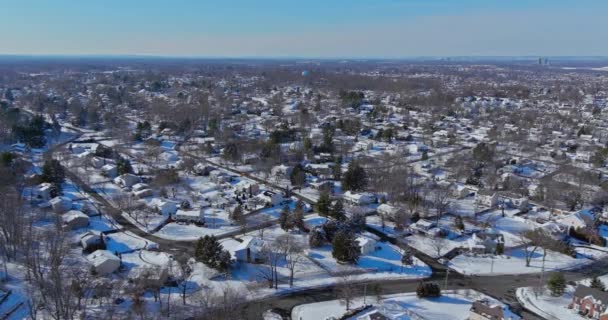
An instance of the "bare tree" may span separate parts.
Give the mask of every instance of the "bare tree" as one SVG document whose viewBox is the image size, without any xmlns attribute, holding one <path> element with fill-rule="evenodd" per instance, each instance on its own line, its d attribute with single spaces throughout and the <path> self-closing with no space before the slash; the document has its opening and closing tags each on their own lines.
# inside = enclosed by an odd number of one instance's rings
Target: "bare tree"
<svg viewBox="0 0 608 320">
<path fill-rule="evenodd" d="M 356 287 L 352 284 L 350 278 L 346 276 L 343 276 L 336 285 L 334 290 L 336 295 L 339 299 L 341 304 L 345 305 L 347 311 L 350 310 L 351 305 L 357 293 Z"/>
<path fill-rule="evenodd" d="M 440 235 L 436 235 L 438 236 L 433 237 L 431 242 L 431 246 L 435 252 L 437 256 L 438 257 L 442 257 L 441 253 L 442 249 L 445 249 L 447 244 L 447 240 Z"/>
<path fill-rule="evenodd" d="M 296 269 L 301 262 L 303 258 L 302 254 L 304 249 L 304 245 L 300 242 L 293 236 L 289 234 L 279 236 L 276 240 L 282 253 L 285 258 L 286 262 L 286 267 L 290 270 L 290 275 L 289 279 L 290 287 L 293 287 L 293 283 Z"/>
<path fill-rule="evenodd" d="M 182 257 L 179 259 L 177 259 L 178 267 L 178 285 L 180 289 L 183 305 L 186 305 L 186 298 L 188 291 L 191 286 L 191 279 L 193 275 L 193 269 L 191 265 L 194 261 L 186 257 Z"/>
</svg>

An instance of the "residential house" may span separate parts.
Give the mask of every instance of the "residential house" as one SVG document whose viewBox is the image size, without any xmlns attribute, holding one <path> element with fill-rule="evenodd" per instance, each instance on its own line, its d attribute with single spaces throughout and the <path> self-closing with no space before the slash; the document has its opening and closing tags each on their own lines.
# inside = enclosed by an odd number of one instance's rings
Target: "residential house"
<svg viewBox="0 0 608 320">
<path fill-rule="evenodd" d="M 573 309 L 583 316 L 591 319 L 604 320 L 608 320 L 608 313 L 606 313 L 608 302 L 608 292 L 603 291 L 582 285 L 579 284 L 573 294 L 572 300 L 568 306 L 568 308 Z"/>
<path fill-rule="evenodd" d="M 97 250 L 86 257 L 89 262 L 92 266 L 94 271 L 98 274 L 103 275 L 112 273 L 120 268 L 121 264 L 121 260 L 115 255 L 109 251 L 105 250 Z"/>
<path fill-rule="evenodd" d="M 122 187 L 126 188 L 130 188 L 134 185 L 138 183 L 140 183 L 140 178 L 132 174 L 126 174 L 121 175 L 115 178 L 114 179 L 114 183 Z"/>
<path fill-rule="evenodd" d="M 264 259 L 263 249 L 264 241 L 254 237 L 250 237 L 242 242 L 234 249 L 233 256 L 237 261 L 251 263 L 262 262 Z"/>
<path fill-rule="evenodd" d="M 377 241 L 374 239 L 368 236 L 358 236 L 356 239 L 360 248 L 361 255 L 366 255 L 376 251 L 376 247 Z"/>
<path fill-rule="evenodd" d="M 172 215 L 176 213 L 178 204 L 176 202 L 172 201 L 156 198 L 154 199 L 148 203 L 148 207 L 158 212 L 163 215 Z"/>
<path fill-rule="evenodd" d="M 179 222 L 197 223 L 202 224 L 205 220 L 203 210 L 200 208 L 197 208 L 193 209 L 179 209 L 175 214 L 175 220 Z"/>
<path fill-rule="evenodd" d="M 69 230 L 73 230 L 85 227 L 89 225 L 89 217 L 81 211 L 75 210 L 71 210 L 62 215 L 62 220 L 65 228 Z"/>
<path fill-rule="evenodd" d="M 467 244 L 469 248 L 469 251 L 476 253 L 485 253 L 483 254 L 491 253 L 495 253 L 499 245 L 505 245 L 504 237 L 501 233 L 493 232 L 487 232 L 483 232 L 475 233 L 467 240 Z"/>
<path fill-rule="evenodd" d="M 51 198 L 51 194 L 54 189 L 54 186 L 50 183 L 41 183 L 41 184 L 37 186 L 32 189 L 32 196 L 33 196 L 37 199 L 43 201 L 49 201 Z"/>
<path fill-rule="evenodd" d="M 476 194 L 476 201 L 479 205 L 487 207 L 492 208 L 496 206 L 498 202 L 498 196 L 496 192 L 491 190 L 481 189 Z"/>
<path fill-rule="evenodd" d="M 103 176 L 110 178 L 115 178 L 118 174 L 118 168 L 116 165 L 112 164 L 106 164 L 101 167 L 101 172 Z"/>
<path fill-rule="evenodd" d="M 263 202 L 268 204 L 272 206 L 275 206 L 280 204 L 284 201 L 283 194 L 279 193 L 273 191 L 267 190 L 258 195 L 257 197 L 261 199 Z"/>
<path fill-rule="evenodd" d="M 48 201 L 51 205 L 53 212 L 58 214 L 62 214 L 68 211 L 72 208 L 72 202 L 69 198 L 63 197 L 56 197 Z"/>
<path fill-rule="evenodd" d="M 129 279 L 137 280 L 141 281 L 146 288 L 157 288 L 163 286 L 167 282 L 169 274 L 168 273 L 168 269 L 165 267 L 155 267 L 139 266 L 141 267 L 136 267 L 131 270 L 128 275 Z"/>
<path fill-rule="evenodd" d="M 150 189 L 145 189 L 141 190 L 133 191 L 133 196 L 138 199 L 142 199 L 153 195 L 153 191 Z"/>
<path fill-rule="evenodd" d="M 458 183 L 453 183 L 449 185 L 448 189 L 452 197 L 460 199 L 463 198 L 467 197 L 468 195 L 472 193 L 472 190 L 466 186 L 462 184 Z"/>
<path fill-rule="evenodd" d="M 469 312 L 468 320 L 516 320 L 520 319 L 520 317 L 511 312 L 507 307 L 501 304 L 494 303 L 487 299 L 483 299 L 474 301 Z"/>
<path fill-rule="evenodd" d="M 271 175 L 280 179 L 289 179 L 290 175 L 291 175 L 292 169 L 290 166 L 283 165 L 279 165 L 274 167 L 271 169 Z"/>
<path fill-rule="evenodd" d="M 437 225 L 436 223 L 425 219 L 420 219 L 416 222 L 411 224 L 410 227 L 411 230 L 422 234 L 429 234 Z"/>
<path fill-rule="evenodd" d="M 334 181 L 330 180 L 321 180 L 323 181 L 318 181 L 312 182 L 309 184 L 312 189 L 318 190 L 322 192 L 329 192 L 333 191 Z"/>
<path fill-rule="evenodd" d="M 393 217 L 401 211 L 402 209 L 391 205 L 385 204 L 381 204 L 377 207 L 376 212 L 379 214 L 385 216 L 383 217 L 388 217 L 392 218 Z"/>
<path fill-rule="evenodd" d="M 91 252 L 100 249 L 105 249 L 104 241 L 100 232 L 96 231 L 88 231 L 80 237 L 80 241 L 79 242 L 85 252 Z"/>
<path fill-rule="evenodd" d="M 344 201 L 351 205 L 356 206 L 361 206 L 370 204 L 376 201 L 376 197 L 373 194 L 369 193 L 354 193 L 350 191 L 348 191 L 344 193 L 343 197 Z"/>
</svg>

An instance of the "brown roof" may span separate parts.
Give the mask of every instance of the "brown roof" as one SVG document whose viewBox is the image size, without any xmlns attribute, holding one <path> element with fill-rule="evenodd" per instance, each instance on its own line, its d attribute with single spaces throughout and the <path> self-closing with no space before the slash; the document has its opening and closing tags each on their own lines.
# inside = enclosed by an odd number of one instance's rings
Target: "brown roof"
<svg viewBox="0 0 608 320">
<path fill-rule="evenodd" d="M 498 305 L 494 306 L 490 306 L 489 301 L 484 299 L 484 300 L 475 301 L 472 305 L 471 310 L 477 314 L 482 315 L 489 319 L 494 320 L 502 320 L 504 316 L 503 312 L 502 307 Z"/>
</svg>

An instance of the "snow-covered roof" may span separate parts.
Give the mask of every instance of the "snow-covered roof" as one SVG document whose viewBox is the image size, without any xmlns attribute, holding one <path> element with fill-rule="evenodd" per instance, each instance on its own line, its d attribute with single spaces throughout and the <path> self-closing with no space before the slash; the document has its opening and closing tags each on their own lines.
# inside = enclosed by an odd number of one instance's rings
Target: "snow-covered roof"
<svg viewBox="0 0 608 320">
<path fill-rule="evenodd" d="M 86 257 L 89 262 L 95 267 L 97 267 L 109 260 L 112 260 L 120 262 L 120 259 L 115 255 L 109 251 L 107 250 L 96 250 L 96 251 L 92 253 Z"/>
</svg>

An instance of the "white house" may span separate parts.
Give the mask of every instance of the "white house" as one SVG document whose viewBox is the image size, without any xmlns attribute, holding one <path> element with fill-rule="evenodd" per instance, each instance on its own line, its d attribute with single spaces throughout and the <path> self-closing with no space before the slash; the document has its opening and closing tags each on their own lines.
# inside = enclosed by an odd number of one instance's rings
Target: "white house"
<svg viewBox="0 0 608 320">
<path fill-rule="evenodd" d="M 292 169 L 290 166 L 283 165 L 279 165 L 274 167 L 271 169 L 271 175 L 277 177 L 281 179 L 289 179 L 290 175 L 291 175 Z"/>
<path fill-rule="evenodd" d="M 273 191 L 267 190 L 258 195 L 258 197 L 266 203 L 270 203 L 273 207 L 274 206 L 281 204 L 284 200 L 283 195 L 279 193 Z"/>
<path fill-rule="evenodd" d="M 376 240 L 366 236 L 358 236 L 356 239 L 360 248 L 361 254 L 364 255 L 374 252 L 376 249 L 376 245 L 377 241 Z"/>
<path fill-rule="evenodd" d="M 376 199 L 374 195 L 370 193 L 354 193 L 350 191 L 348 191 L 344 193 L 343 198 L 346 202 L 352 205 L 358 206 L 365 205 L 373 203 Z"/>
<path fill-rule="evenodd" d="M 50 183 L 41 183 L 41 184 L 37 186 L 32 189 L 32 195 L 38 199 L 44 201 L 49 201 L 51 197 L 51 192 L 53 189 L 53 185 Z"/>
<path fill-rule="evenodd" d="M 396 207 L 386 204 L 381 204 L 376 208 L 377 213 L 386 217 L 393 217 L 403 209 Z"/>
<path fill-rule="evenodd" d="M 133 184 L 132 189 L 131 187 L 132 191 L 140 191 L 145 189 L 149 189 L 149 185 L 145 183 L 138 183 L 134 185 Z"/>
<path fill-rule="evenodd" d="M 141 190 L 133 191 L 133 196 L 138 199 L 142 199 L 153 195 L 153 191 L 150 189 L 145 189 Z"/>
<path fill-rule="evenodd" d="M 416 222 L 410 225 L 410 229 L 417 232 L 425 234 L 429 233 L 432 229 L 436 227 L 436 223 L 428 220 L 422 219 L 421 219 Z"/>
<path fill-rule="evenodd" d="M 106 160 L 103 158 L 94 156 L 90 158 L 90 163 L 94 168 L 99 169 L 103 167 L 106 163 Z"/>
<path fill-rule="evenodd" d="M 156 210 L 163 215 L 172 215 L 176 213 L 177 211 L 177 203 L 173 201 L 165 200 L 157 198 L 153 199 L 148 203 L 148 207 L 153 208 L 151 209 Z"/>
<path fill-rule="evenodd" d="M 127 173 L 117 177 L 114 179 L 114 183 L 122 187 L 129 188 L 136 184 L 140 182 L 140 178 L 132 174 Z"/>
<path fill-rule="evenodd" d="M 121 262 L 119 258 L 115 255 L 109 251 L 105 250 L 98 250 L 87 256 L 87 259 L 92 266 L 96 273 L 103 275 L 107 274 L 112 273 L 120 268 Z"/>
<path fill-rule="evenodd" d="M 200 223 L 204 223 L 205 219 L 203 210 L 201 208 L 197 208 L 195 209 L 180 209 L 176 211 L 175 217 L 176 221 L 183 222 Z"/>
<path fill-rule="evenodd" d="M 106 164 L 101 167 L 101 169 L 102 175 L 109 178 L 115 178 L 118 174 L 118 169 L 116 165 L 112 164 Z"/>
<path fill-rule="evenodd" d="M 72 208 L 72 202 L 69 198 L 63 197 L 56 197 L 48 201 L 51 205 L 53 212 L 58 213 L 56 214 L 61 214 L 66 212 Z"/>
<path fill-rule="evenodd" d="M 236 260 L 242 262 L 259 262 L 264 260 L 262 249 L 263 249 L 264 241 L 254 237 L 252 237 L 245 240 L 241 243 L 234 250 L 233 255 Z"/>
<path fill-rule="evenodd" d="M 498 197 L 497 193 L 491 190 L 483 190 L 483 189 L 478 191 L 476 195 L 476 199 L 477 203 L 483 206 L 489 207 L 492 208 L 496 206 L 498 202 Z"/>
<path fill-rule="evenodd" d="M 89 217 L 81 211 L 75 210 L 71 210 L 62 215 L 62 220 L 64 225 L 68 230 L 72 230 L 81 228 L 85 227 L 89 225 Z"/>
<path fill-rule="evenodd" d="M 449 187 L 449 191 L 451 196 L 457 198 L 463 198 L 468 196 L 472 191 L 471 189 L 464 185 L 459 183 L 451 183 Z"/>
<path fill-rule="evenodd" d="M 83 250 L 88 251 L 92 248 L 98 248 L 103 245 L 103 240 L 100 232 L 96 231 L 88 231 L 80 237 L 80 241 L 79 242 L 80 244 L 83 248 Z"/>
</svg>

